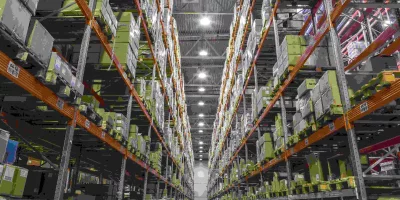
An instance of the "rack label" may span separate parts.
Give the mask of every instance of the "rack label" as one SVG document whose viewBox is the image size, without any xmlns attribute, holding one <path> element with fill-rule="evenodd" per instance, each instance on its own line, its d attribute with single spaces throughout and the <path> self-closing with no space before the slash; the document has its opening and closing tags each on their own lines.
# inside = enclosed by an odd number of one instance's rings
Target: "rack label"
<svg viewBox="0 0 400 200">
<path fill-rule="evenodd" d="M 64 101 L 62 99 L 58 98 L 56 104 L 57 107 L 62 110 L 64 105 Z"/>
<path fill-rule="evenodd" d="M 305 141 L 305 145 L 308 145 L 309 143 L 308 138 L 306 138 Z"/>
<path fill-rule="evenodd" d="M 360 112 L 362 113 L 366 112 L 369 108 L 368 107 L 368 102 L 365 102 L 361 104 L 360 107 Z"/>
<path fill-rule="evenodd" d="M 90 122 L 87 118 L 85 122 L 85 127 L 89 129 L 90 127 Z"/>
<path fill-rule="evenodd" d="M 328 124 L 330 131 L 333 131 L 335 128 L 335 124 L 333 123 L 329 123 L 329 126 Z"/>
<path fill-rule="evenodd" d="M 10 61 L 7 68 L 7 72 L 16 78 L 18 78 L 19 77 L 20 69 L 19 67 L 14 64 L 14 63 Z"/>
<path fill-rule="evenodd" d="M 104 139 L 105 137 L 105 132 L 103 131 L 102 130 L 101 137 L 102 138 Z"/>
</svg>

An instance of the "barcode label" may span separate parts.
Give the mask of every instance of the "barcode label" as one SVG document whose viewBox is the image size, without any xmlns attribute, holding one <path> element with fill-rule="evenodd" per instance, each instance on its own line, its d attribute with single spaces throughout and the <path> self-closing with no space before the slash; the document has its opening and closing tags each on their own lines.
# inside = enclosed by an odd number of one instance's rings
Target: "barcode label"
<svg viewBox="0 0 400 200">
<path fill-rule="evenodd" d="M 331 132 L 332 131 L 335 129 L 335 124 L 333 123 L 331 123 L 328 125 Z"/>
<path fill-rule="evenodd" d="M 22 177 L 26 178 L 28 175 L 28 170 L 20 169 L 20 177 Z"/>
<path fill-rule="evenodd" d="M 5 172 L 4 173 L 3 180 L 7 181 L 12 182 L 14 175 L 15 169 L 14 167 L 6 166 Z"/>
<path fill-rule="evenodd" d="M 360 105 L 360 109 L 361 113 L 362 113 L 366 112 L 369 108 L 368 107 L 368 102 L 365 102 Z"/>
<path fill-rule="evenodd" d="M 57 71 L 61 71 L 61 59 L 58 55 L 56 58 L 55 65 L 54 66 Z"/>
<path fill-rule="evenodd" d="M 85 122 L 85 127 L 88 128 L 90 128 L 90 122 L 87 118 Z"/>
<path fill-rule="evenodd" d="M 56 105 L 57 105 L 58 108 L 62 110 L 64 105 L 64 101 L 62 99 L 58 98 L 57 101 Z"/>
<path fill-rule="evenodd" d="M 305 145 L 308 145 L 309 142 L 307 137 L 305 140 Z"/>
<path fill-rule="evenodd" d="M 101 137 L 102 138 L 104 139 L 105 138 L 105 134 L 107 134 L 103 131 L 102 130 Z"/>
<path fill-rule="evenodd" d="M 21 69 L 12 62 L 9 62 L 7 69 L 7 72 L 16 78 L 20 77 L 19 76 L 20 70 Z"/>
</svg>

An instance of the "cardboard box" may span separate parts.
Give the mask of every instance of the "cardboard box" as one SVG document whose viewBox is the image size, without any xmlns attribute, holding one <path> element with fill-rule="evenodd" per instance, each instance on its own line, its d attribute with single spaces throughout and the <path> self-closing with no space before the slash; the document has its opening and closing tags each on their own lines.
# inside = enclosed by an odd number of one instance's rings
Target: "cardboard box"
<svg viewBox="0 0 400 200">
<path fill-rule="evenodd" d="M 312 90 L 315 86 L 317 84 L 317 80 L 315 79 L 305 79 L 300 85 L 297 89 L 297 93 L 298 97 L 299 97 L 303 96 L 306 92 Z"/>
<path fill-rule="evenodd" d="M 30 20 L 32 15 L 28 10 L 20 1 L 16 0 L 4 0 L 0 1 L 0 22 L 20 40 L 23 42 L 25 42 L 27 35 Z"/>
<path fill-rule="evenodd" d="M 51 35 L 43 26 L 38 20 L 32 20 L 29 30 L 29 37 L 27 41 L 27 46 L 42 62 L 46 65 L 48 64 L 51 56 L 54 40 L 54 39 Z M 26 60 L 28 56 L 28 53 L 25 53 L 22 59 Z"/>
<path fill-rule="evenodd" d="M 315 113 L 316 118 L 317 120 L 321 118 L 325 112 L 324 111 L 322 103 L 322 99 L 318 99 L 314 105 Z"/>
</svg>

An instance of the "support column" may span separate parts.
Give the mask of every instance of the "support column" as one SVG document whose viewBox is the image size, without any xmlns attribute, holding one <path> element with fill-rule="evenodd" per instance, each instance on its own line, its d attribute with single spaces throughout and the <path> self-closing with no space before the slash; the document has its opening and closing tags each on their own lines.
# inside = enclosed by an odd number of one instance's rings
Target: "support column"
<svg viewBox="0 0 400 200">
<path fill-rule="evenodd" d="M 124 185 L 125 179 L 126 161 L 126 156 L 123 156 L 121 166 L 120 177 L 118 191 L 118 200 L 122 200 L 123 198 Z M 127 122 L 127 133 L 125 133 L 126 136 L 129 132 L 131 118 L 132 106 L 133 101 L 133 97 L 131 94 L 128 101 L 127 110 L 127 112 L 126 117 L 128 121 Z"/>
<path fill-rule="evenodd" d="M 75 107 L 74 115 L 73 119 L 69 121 L 67 128 L 66 134 L 64 140 L 62 153 L 57 181 L 54 198 L 56 200 L 62 200 L 64 196 L 64 189 L 66 185 L 68 167 L 69 163 L 71 150 L 73 141 L 74 133 L 74 129 L 76 126 L 76 119 L 78 111 L 78 107 Z M 86 63 L 88 48 L 90 40 L 91 29 L 90 25 L 86 25 L 85 33 L 84 34 L 80 51 L 79 60 L 77 68 L 77 80 L 82 81 Z M 95 10 L 96 0 L 89 0 L 89 8 L 92 10 Z"/>
<path fill-rule="evenodd" d="M 117 199 L 120 200 L 124 199 L 123 198 L 124 188 L 125 175 L 126 165 L 126 158 L 125 155 L 122 159 L 120 174 L 120 178 L 119 182 L 117 195 L 118 195 Z"/>
<path fill-rule="evenodd" d="M 79 168 L 81 157 L 82 151 L 82 147 L 80 147 L 79 150 L 79 154 L 76 160 L 75 165 L 73 169 L 72 180 L 71 178 L 72 182 L 71 189 L 71 194 L 74 195 L 75 193 L 77 181 L 79 173 Z"/>
<path fill-rule="evenodd" d="M 334 52 L 336 65 L 336 70 L 340 91 L 342 101 L 344 110 L 344 114 L 351 109 L 350 99 L 348 94 L 347 81 L 345 76 L 343 59 L 340 47 L 339 38 L 334 27 L 330 17 L 330 13 L 332 12 L 332 2 L 329 0 L 324 0 L 324 5 L 326 9 L 328 20 L 330 27 L 330 35 Z M 358 149 L 357 142 L 353 125 L 349 123 L 348 118 L 344 115 L 345 123 L 345 128 L 346 128 L 349 145 L 354 175 L 356 180 L 357 188 L 359 195 L 360 199 L 365 200 L 367 199 L 367 195 L 360 162 L 359 150 Z"/>
<path fill-rule="evenodd" d="M 287 126 L 287 118 L 286 114 L 285 101 L 283 95 L 280 97 L 281 111 L 282 119 L 282 123 L 284 135 L 284 139 L 285 149 L 288 149 L 287 143 L 288 141 L 289 134 Z M 289 159 L 285 159 L 286 164 L 287 180 L 287 186 L 289 190 L 289 195 L 290 193 L 290 186 L 292 178 L 291 175 L 291 166 L 290 161 Z"/>
</svg>

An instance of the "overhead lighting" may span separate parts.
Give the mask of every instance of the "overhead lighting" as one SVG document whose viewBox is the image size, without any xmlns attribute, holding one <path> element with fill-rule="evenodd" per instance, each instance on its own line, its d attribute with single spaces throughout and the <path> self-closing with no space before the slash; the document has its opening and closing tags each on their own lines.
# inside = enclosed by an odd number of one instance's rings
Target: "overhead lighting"
<svg viewBox="0 0 400 200">
<path fill-rule="evenodd" d="M 201 101 L 197 104 L 200 106 L 204 106 L 206 104 L 202 101 Z"/>
<path fill-rule="evenodd" d="M 199 160 L 202 161 L 201 157 Z"/>
<path fill-rule="evenodd" d="M 198 148 L 203 149 L 203 147 L 201 146 Z"/>
<path fill-rule="evenodd" d="M 199 155 L 201 157 L 204 155 Z"/>
<path fill-rule="evenodd" d="M 385 25 L 385 27 L 390 25 L 391 23 L 391 21 L 389 20 L 385 20 L 383 24 L 384 27 Z"/>
<path fill-rule="evenodd" d="M 211 21 L 208 17 L 204 17 L 200 19 L 200 24 L 204 26 L 207 26 L 211 24 Z"/>
<path fill-rule="evenodd" d="M 200 112 L 199 117 L 204 117 L 204 115 L 205 114 L 201 113 Z"/>
<path fill-rule="evenodd" d="M 200 56 L 207 56 L 208 54 L 208 52 L 204 50 L 201 50 L 199 53 Z"/>
<path fill-rule="evenodd" d="M 207 76 L 208 75 L 204 72 L 200 72 L 198 75 L 199 78 L 202 79 L 206 78 Z"/>
<path fill-rule="evenodd" d="M 199 130 L 199 133 L 203 133 L 203 130 Z"/>
<path fill-rule="evenodd" d="M 198 152 L 203 153 L 203 151 L 201 150 Z"/>
<path fill-rule="evenodd" d="M 199 92 L 204 92 L 205 90 L 205 88 L 204 87 L 200 87 L 199 90 Z"/>
<path fill-rule="evenodd" d="M 201 141 L 198 143 L 201 145 L 204 143 Z"/>
<path fill-rule="evenodd" d="M 200 122 L 199 121 L 198 126 L 203 127 L 204 126 L 204 122 Z"/>
</svg>

